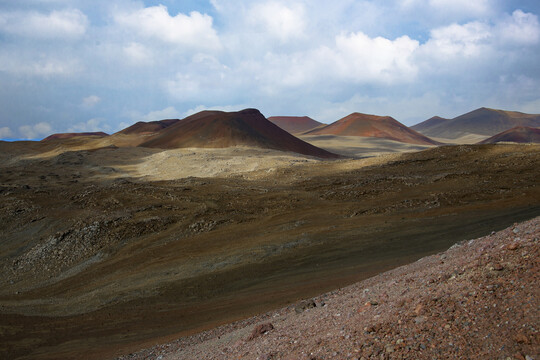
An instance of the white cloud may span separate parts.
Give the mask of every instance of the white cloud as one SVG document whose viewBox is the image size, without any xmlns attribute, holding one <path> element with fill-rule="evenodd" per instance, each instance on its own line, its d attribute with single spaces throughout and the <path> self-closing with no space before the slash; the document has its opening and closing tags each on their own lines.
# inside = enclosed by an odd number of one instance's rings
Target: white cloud
<svg viewBox="0 0 540 360">
<path fill-rule="evenodd" d="M 11 138 L 13 135 L 13 133 L 9 127 L 1 127 L 0 130 L 0 139 L 5 138 Z"/>
<path fill-rule="evenodd" d="M 83 68 L 78 59 L 60 59 L 42 54 L 34 57 L 29 54 L 21 54 L 13 53 L 8 50 L 0 49 L 0 71 L 4 71 L 10 73 L 20 75 L 24 75 L 39 76 L 47 78 L 53 76 L 64 76 L 71 75 L 80 71 Z"/>
<path fill-rule="evenodd" d="M 136 42 L 132 42 L 127 45 L 123 47 L 123 52 L 127 57 L 130 62 L 135 65 L 150 65 L 153 61 L 153 56 L 152 51 L 145 46 Z"/>
<path fill-rule="evenodd" d="M 19 127 L 19 131 L 23 139 L 36 139 L 44 137 L 52 133 L 52 128 L 50 124 L 46 122 L 42 122 L 32 125 L 25 125 Z"/>
<path fill-rule="evenodd" d="M 95 95 L 91 95 L 82 99 L 82 106 L 86 108 L 91 108 L 95 106 L 100 102 L 101 102 L 101 98 L 99 96 Z"/>
<path fill-rule="evenodd" d="M 211 16 L 194 11 L 187 15 L 180 13 L 174 16 L 169 15 L 167 7 L 162 5 L 144 8 L 135 11 L 119 13 L 114 16 L 115 20 L 118 24 L 126 29 L 146 38 L 158 40 L 164 42 L 201 49 L 212 50 L 220 49 L 221 45 L 219 39 L 213 27 L 213 20 Z"/>
<path fill-rule="evenodd" d="M 487 45 L 488 47 L 492 34 L 490 26 L 484 23 L 478 22 L 471 22 L 463 25 L 455 24 L 438 28 L 431 31 L 431 37 L 428 42 L 424 45 L 425 50 L 432 56 L 437 57 L 460 56 L 471 57 L 480 56 Z"/>
<path fill-rule="evenodd" d="M 418 70 L 412 60 L 412 56 L 414 52 L 419 46 L 418 41 L 410 39 L 408 36 L 403 36 L 393 40 L 382 37 L 371 38 L 362 32 L 358 32 L 347 35 L 340 35 L 336 37 L 336 48 L 337 52 L 336 65 L 342 77 L 349 77 L 357 81 L 364 82 L 386 82 L 390 83 L 410 80 L 414 78 Z"/>
<path fill-rule="evenodd" d="M 104 119 L 100 118 L 92 118 L 85 122 L 81 122 L 73 125 L 68 129 L 68 132 L 99 132 L 101 131 L 106 132 L 110 132 L 110 126 L 106 123 Z"/>
<path fill-rule="evenodd" d="M 151 111 L 146 114 L 142 114 L 137 112 L 132 112 L 129 116 L 135 121 L 146 121 L 144 122 L 153 121 L 167 119 L 180 118 L 180 113 L 174 106 L 170 106 L 160 110 Z"/>
<path fill-rule="evenodd" d="M 243 104 L 240 104 L 236 105 L 229 105 L 223 106 L 217 105 L 213 106 L 199 105 L 184 112 L 184 117 L 186 117 L 197 113 L 206 110 L 213 110 L 218 111 L 233 112 L 242 110 L 250 107 L 250 106 Z"/>
<path fill-rule="evenodd" d="M 261 30 L 283 42 L 296 38 L 303 37 L 305 28 L 304 11 L 303 5 L 297 4 L 293 4 L 287 3 L 287 5 L 274 1 L 259 3 L 255 4 L 249 11 L 247 17 L 250 25 Z"/>
<path fill-rule="evenodd" d="M 540 39 L 540 25 L 537 16 L 531 13 L 526 13 L 518 9 L 513 12 L 512 16 L 509 16 L 498 25 L 498 33 L 502 41 L 507 43 L 523 45 L 529 45 L 538 43 Z"/>
<path fill-rule="evenodd" d="M 65 10 L 53 11 L 47 14 L 36 12 L 0 12 L 0 31 L 10 34 L 20 36 L 43 39 L 54 39 L 58 38 L 71 39 L 78 38 L 85 34 L 88 23 L 86 15 L 76 8 L 71 10 Z"/>
</svg>

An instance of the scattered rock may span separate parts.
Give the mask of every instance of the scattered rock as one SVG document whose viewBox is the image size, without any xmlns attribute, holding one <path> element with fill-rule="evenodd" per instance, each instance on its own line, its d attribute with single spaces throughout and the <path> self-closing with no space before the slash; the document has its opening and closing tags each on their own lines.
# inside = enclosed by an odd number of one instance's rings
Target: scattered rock
<svg viewBox="0 0 540 360">
<path fill-rule="evenodd" d="M 529 339 L 528 338 L 525 334 L 521 333 L 519 333 L 514 336 L 514 340 L 518 343 L 527 344 L 529 343 Z"/>
<path fill-rule="evenodd" d="M 316 303 L 312 300 L 304 300 L 306 301 L 302 301 L 297 305 L 295 307 L 295 312 L 299 314 L 300 313 L 304 312 L 306 310 L 317 307 L 316 306 Z"/>
<path fill-rule="evenodd" d="M 274 329 L 274 326 L 270 323 L 264 323 L 258 325 L 254 328 L 252 332 L 247 339 L 247 341 L 250 341 Z"/>
<path fill-rule="evenodd" d="M 519 244 L 516 242 L 514 242 L 510 244 L 507 247 L 508 250 L 517 250 L 515 249 L 519 248 Z"/>
</svg>

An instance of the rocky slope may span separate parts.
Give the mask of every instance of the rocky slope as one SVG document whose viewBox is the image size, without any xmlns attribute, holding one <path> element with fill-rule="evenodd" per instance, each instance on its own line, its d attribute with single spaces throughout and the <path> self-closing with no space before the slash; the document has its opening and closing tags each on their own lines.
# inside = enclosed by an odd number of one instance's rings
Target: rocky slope
<svg viewBox="0 0 540 360">
<path fill-rule="evenodd" d="M 347 287 L 271 312 L 120 358 L 131 359 L 335 359 L 538 359 L 540 355 L 540 291 L 537 285 L 540 280 L 540 216 L 529 221 L 514 225 L 504 230 L 478 239 L 460 242 L 445 252 L 423 258 L 412 264 L 401 267 Z"/>
</svg>

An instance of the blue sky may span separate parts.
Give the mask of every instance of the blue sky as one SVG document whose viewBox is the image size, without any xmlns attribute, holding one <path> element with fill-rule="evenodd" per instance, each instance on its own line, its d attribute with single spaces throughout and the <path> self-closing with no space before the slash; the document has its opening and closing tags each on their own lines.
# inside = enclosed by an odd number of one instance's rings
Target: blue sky
<svg viewBox="0 0 540 360">
<path fill-rule="evenodd" d="M 540 114 L 540 3 L 535 0 L 405 0 L 365 1 L 279 0 L 257 1 L 218 0 L 204 1 L 166 1 L 0 0 L 0 138 L 41 138 L 55 132 L 90 131 L 114 132 L 135 122 L 182 117 L 204 109 L 237 110 L 248 107 L 258 108 L 266 115 L 307 115 L 328 124 L 354 111 L 391 116 L 409 126 L 435 115 L 453 117 L 482 106 Z"/>
</svg>

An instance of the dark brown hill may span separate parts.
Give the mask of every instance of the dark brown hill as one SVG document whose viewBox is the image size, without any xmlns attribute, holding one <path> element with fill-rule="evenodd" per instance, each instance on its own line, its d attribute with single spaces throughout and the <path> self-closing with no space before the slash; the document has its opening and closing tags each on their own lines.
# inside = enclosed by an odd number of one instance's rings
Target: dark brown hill
<svg viewBox="0 0 540 360">
<path fill-rule="evenodd" d="M 324 158 L 335 158 L 339 156 L 302 141 L 269 121 L 257 109 L 246 109 L 238 112 L 203 111 L 188 117 L 177 123 L 143 143 L 139 146 L 145 147 L 169 149 L 190 147 L 199 148 L 222 148 L 234 146 L 249 146 L 295 152 L 306 155 Z"/>
<path fill-rule="evenodd" d="M 412 129 L 416 131 L 420 132 L 423 130 L 428 129 L 432 127 L 442 123 L 448 120 L 448 119 L 437 116 L 435 116 L 431 118 L 415 125 L 410 127 Z"/>
<path fill-rule="evenodd" d="M 533 127 L 540 127 L 540 114 L 527 114 L 519 112 L 491 109 L 484 107 L 443 122 L 435 123 L 431 126 L 426 126 L 419 130 L 422 134 L 433 137 L 439 137 L 443 138 L 454 139 L 471 134 L 488 136 L 492 136 L 518 126 Z"/>
<path fill-rule="evenodd" d="M 162 120 L 147 122 L 140 121 L 116 133 L 125 134 L 144 134 L 153 133 L 157 132 L 174 124 L 181 120 L 178 119 L 166 119 Z"/>
<path fill-rule="evenodd" d="M 376 137 L 407 143 L 427 145 L 436 145 L 438 143 L 419 133 L 407 127 L 391 117 L 387 116 L 380 116 L 357 113 L 353 113 L 331 124 L 305 133 L 305 135 L 328 135 L 351 136 Z"/>
<path fill-rule="evenodd" d="M 540 143 L 540 128 L 524 127 L 515 127 L 501 133 L 495 135 L 479 143 L 482 144 L 490 144 L 500 142 L 529 143 Z"/>
<path fill-rule="evenodd" d="M 307 131 L 312 130 L 324 124 L 321 123 L 309 117 L 305 116 L 301 117 L 295 116 L 274 116 L 268 118 L 268 120 L 281 128 L 286 131 L 292 134 L 296 134 L 303 133 Z"/>
<path fill-rule="evenodd" d="M 81 133 L 59 133 L 53 134 L 41 140 L 42 141 L 47 141 L 61 139 L 68 139 L 76 137 L 83 137 L 88 136 L 103 137 L 110 136 L 106 133 L 102 132 L 83 132 Z"/>
</svg>

